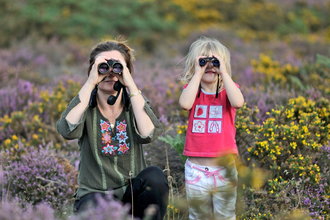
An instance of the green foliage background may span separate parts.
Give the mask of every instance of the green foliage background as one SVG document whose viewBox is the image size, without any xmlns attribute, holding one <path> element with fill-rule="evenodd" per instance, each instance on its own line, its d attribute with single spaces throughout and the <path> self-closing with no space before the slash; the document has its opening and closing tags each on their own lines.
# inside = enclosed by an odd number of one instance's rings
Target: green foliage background
<svg viewBox="0 0 330 220">
<path fill-rule="evenodd" d="M 293 34 L 320 34 L 325 35 L 325 40 L 330 42 L 330 23 L 327 14 L 330 9 L 330 2 L 309 6 L 307 2 L 297 0 L 278 2 L 263 0 L 208 0 L 204 1 L 194 0 L 171 0 L 167 1 L 159 0 L 83 0 L 79 1 L 69 0 L 56 0 L 52 1 L 34 0 L 0 0 L 1 27 L 0 46 L 8 47 L 29 36 L 48 39 L 55 37 L 62 39 L 92 39 L 97 40 L 109 36 L 115 37 L 121 35 L 131 39 L 142 45 L 148 51 L 155 50 L 155 44 L 170 40 L 181 39 L 194 31 L 207 29 L 211 27 L 236 29 L 238 34 L 247 40 L 255 39 L 268 40 L 279 37 L 283 38 Z"/>
<path fill-rule="evenodd" d="M 97 0 L 93 1 L 89 0 L 78 1 L 70 0 L 60 0 L 48 1 L 38 0 L 20 1 L 0 0 L 0 10 L 1 18 L 0 25 L 5 35 L 1 35 L 0 42 L 0 46 L 7 46 L 30 35 L 49 39 L 53 37 L 57 37 L 61 39 L 87 39 L 85 38 L 99 39 L 106 36 L 112 36 L 123 35 L 143 42 L 146 48 L 149 48 L 148 42 L 152 43 L 154 39 L 159 39 L 161 34 L 167 34 L 174 32 L 178 29 L 178 24 L 179 16 L 183 16 L 183 12 L 177 7 L 164 1 L 160 1 L 154 4 L 154 2 L 129 0 Z"/>
</svg>

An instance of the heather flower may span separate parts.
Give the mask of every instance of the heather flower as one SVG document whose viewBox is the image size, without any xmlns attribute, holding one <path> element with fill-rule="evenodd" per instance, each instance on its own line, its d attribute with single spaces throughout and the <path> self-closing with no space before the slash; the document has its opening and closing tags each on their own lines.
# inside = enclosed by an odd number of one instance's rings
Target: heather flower
<svg viewBox="0 0 330 220">
<path fill-rule="evenodd" d="M 3 220 L 59 220 L 54 216 L 54 211 L 49 205 L 45 204 L 40 204 L 35 206 L 29 205 L 31 204 L 26 204 L 24 209 L 21 208 L 18 201 L 12 200 L 14 201 L 6 201 L 4 200 L 0 202 L 0 219 Z"/>
<path fill-rule="evenodd" d="M 117 220 L 128 220 L 132 219 L 132 216 L 128 214 L 130 208 L 128 204 L 127 205 L 123 205 L 120 201 L 116 201 L 113 197 L 113 193 L 110 191 L 104 198 L 100 195 L 96 195 L 97 197 L 96 196 L 97 206 L 91 205 L 88 208 L 77 215 L 69 217 L 68 220 L 95 220 L 93 219 L 102 220 L 112 219 Z M 136 219 L 138 218 L 133 218 Z"/>
<path fill-rule="evenodd" d="M 19 144 L 19 150 L 24 153 L 20 156 L 20 160 L 15 159 L 2 164 L 5 176 L 4 181 L 4 189 L 8 190 L 2 195 L 8 195 L 12 198 L 16 198 L 20 201 L 23 201 L 35 205 L 41 203 L 46 203 L 50 205 L 55 209 L 59 210 L 63 205 L 70 202 L 69 198 L 71 197 L 74 191 L 74 176 L 69 176 L 69 173 L 66 173 L 64 169 L 57 159 L 57 154 L 55 150 L 52 150 L 50 145 L 37 147 L 27 147 L 22 144 Z M 9 156 L 12 152 L 6 150 L 6 154 Z"/>
</svg>

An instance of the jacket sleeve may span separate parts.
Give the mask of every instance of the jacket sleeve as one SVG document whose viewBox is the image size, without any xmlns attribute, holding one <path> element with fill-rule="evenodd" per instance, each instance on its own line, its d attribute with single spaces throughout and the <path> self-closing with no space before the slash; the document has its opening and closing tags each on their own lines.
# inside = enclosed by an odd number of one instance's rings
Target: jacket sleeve
<svg viewBox="0 0 330 220">
<path fill-rule="evenodd" d="M 81 137 L 84 129 L 84 123 L 86 118 L 86 114 L 88 107 L 86 109 L 84 113 L 81 118 L 77 124 L 72 124 L 67 120 L 66 119 L 67 114 L 78 104 L 80 103 L 80 101 L 79 94 L 77 94 L 67 106 L 66 110 L 63 112 L 61 117 L 57 122 L 56 126 L 57 130 L 61 135 L 64 138 L 68 140 L 77 139 Z"/>
<path fill-rule="evenodd" d="M 145 103 L 144 108 L 147 114 L 150 118 L 155 127 L 151 133 L 150 135 L 146 136 L 141 135 L 138 130 L 137 127 L 135 120 L 133 120 L 135 132 L 137 134 L 138 138 L 137 138 L 139 143 L 144 144 L 150 143 L 152 142 L 159 136 L 164 132 L 163 127 L 161 123 L 154 113 L 150 104 L 149 100 L 145 99 L 147 98 L 143 96 L 145 100 Z"/>
</svg>

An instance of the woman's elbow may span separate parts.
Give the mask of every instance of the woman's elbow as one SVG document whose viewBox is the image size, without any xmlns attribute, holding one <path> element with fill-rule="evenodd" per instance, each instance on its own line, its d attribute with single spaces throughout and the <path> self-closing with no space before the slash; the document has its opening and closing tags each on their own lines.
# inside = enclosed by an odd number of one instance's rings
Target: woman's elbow
<svg viewBox="0 0 330 220">
<path fill-rule="evenodd" d="M 140 135 L 144 136 L 145 137 L 151 136 L 154 132 L 155 128 L 155 127 L 153 124 L 140 130 L 139 131 Z"/>
</svg>

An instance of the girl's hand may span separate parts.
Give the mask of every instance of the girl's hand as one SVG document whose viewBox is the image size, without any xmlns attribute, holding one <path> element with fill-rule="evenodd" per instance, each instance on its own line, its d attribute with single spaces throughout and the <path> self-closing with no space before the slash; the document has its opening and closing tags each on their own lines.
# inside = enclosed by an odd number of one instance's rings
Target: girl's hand
<svg viewBox="0 0 330 220">
<path fill-rule="evenodd" d="M 202 58 L 208 57 L 206 56 L 198 56 L 195 60 L 195 74 L 197 74 L 201 76 L 203 75 L 207 66 L 208 65 L 204 65 L 202 68 L 200 65 L 199 60 Z"/>
<path fill-rule="evenodd" d="M 218 75 L 219 73 L 221 77 L 224 73 L 227 73 L 226 65 L 222 58 L 219 56 L 214 54 L 211 56 L 219 60 L 220 64 L 220 66 L 219 67 L 215 67 L 215 68 L 217 72 Z"/>
</svg>

